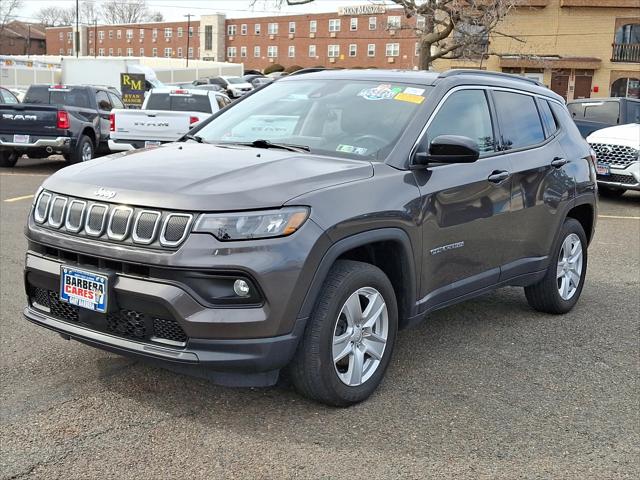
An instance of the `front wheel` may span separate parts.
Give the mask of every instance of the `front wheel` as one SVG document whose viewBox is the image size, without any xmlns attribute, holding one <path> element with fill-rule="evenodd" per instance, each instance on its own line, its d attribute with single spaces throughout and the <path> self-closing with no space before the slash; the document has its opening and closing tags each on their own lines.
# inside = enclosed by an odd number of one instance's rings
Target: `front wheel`
<svg viewBox="0 0 640 480">
<path fill-rule="evenodd" d="M 542 312 L 556 314 L 564 314 L 571 310 L 577 302 L 583 289 L 587 266 L 587 242 L 586 235 L 582 226 L 578 221 L 572 218 L 567 218 L 562 227 L 561 233 L 555 246 L 551 257 L 551 261 L 544 278 L 536 284 L 525 287 L 525 295 L 531 307 Z"/>
<path fill-rule="evenodd" d="M 398 327 L 398 317 L 395 293 L 387 276 L 376 266 L 360 262 L 341 260 L 333 266 L 324 284 L 315 308 L 307 324 L 304 334 L 289 370 L 292 382 L 298 391 L 309 398 L 334 406 L 347 406 L 363 401 L 371 395 L 381 381 L 391 358 Z"/>
</svg>

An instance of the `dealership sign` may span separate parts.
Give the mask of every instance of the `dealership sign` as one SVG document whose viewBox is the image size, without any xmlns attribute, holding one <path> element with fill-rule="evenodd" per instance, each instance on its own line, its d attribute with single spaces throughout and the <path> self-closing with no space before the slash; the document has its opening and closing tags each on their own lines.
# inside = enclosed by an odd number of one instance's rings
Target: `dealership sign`
<svg viewBox="0 0 640 480">
<path fill-rule="evenodd" d="M 360 5 L 358 6 L 340 7 L 338 10 L 338 15 L 367 15 L 384 14 L 386 11 L 386 7 L 383 5 Z"/>
</svg>

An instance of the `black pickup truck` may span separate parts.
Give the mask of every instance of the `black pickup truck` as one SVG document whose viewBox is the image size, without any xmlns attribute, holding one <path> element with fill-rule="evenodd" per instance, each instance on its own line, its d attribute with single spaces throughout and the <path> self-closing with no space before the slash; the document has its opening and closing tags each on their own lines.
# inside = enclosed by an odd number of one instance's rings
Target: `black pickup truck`
<svg viewBox="0 0 640 480">
<path fill-rule="evenodd" d="M 25 154 L 32 158 L 44 158 L 54 154 L 63 154 L 68 163 L 76 163 L 92 159 L 99 153 L 108 153 L 108 137 L 110 129 L 109 114 L 112 108 L 125 108 L 117 93 L 105 87 L 56 85 L 32 85 L 27 91 L 23 103 L 0 105 L 0 167 L 13 167 L 21 156 Z"/>
<path fill-rule="evenodd" d="M 616 98 L 582 99 L 568 102 L 567 106 L 570 113 L 583 138 L 585 138 L 595 131 L 605 128 L 613 126 L 640 122 L 640 100 L 629 98 L 618 97 Z"/>
</svg>

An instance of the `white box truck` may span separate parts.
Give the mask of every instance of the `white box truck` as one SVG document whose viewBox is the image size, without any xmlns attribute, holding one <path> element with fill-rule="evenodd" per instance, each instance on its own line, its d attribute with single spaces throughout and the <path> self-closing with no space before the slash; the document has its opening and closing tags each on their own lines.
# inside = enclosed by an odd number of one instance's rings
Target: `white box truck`
<svg viewBox="0 0 640 480">
<path fill-rule="evenodd" d="M 68 85 L 96 85 L 112 87 L 120 91 L 120 73 L 141 73 L 145 75 L 145 90 L 149 90 L 152 88 L 162 87 L 164 85 L 158 79 L 153 69 L 147 66 L 141 65 L 137 59 L 132 59 L 110 58 L 101 57 L 99 58 L 65 58 L 61 64 L 61 83 Z"/>
</svg>

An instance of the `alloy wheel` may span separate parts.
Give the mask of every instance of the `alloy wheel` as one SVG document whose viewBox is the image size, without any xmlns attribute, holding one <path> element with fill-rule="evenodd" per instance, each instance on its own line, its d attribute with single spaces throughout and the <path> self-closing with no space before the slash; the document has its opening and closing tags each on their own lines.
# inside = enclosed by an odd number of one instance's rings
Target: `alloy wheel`
<svg viewBox="0 0 640 480">
<path fill-rule="evenodd" d="M 558 291 L 562 299 L 566 301 L 571 299 L 577 291 L 580 284 L 582 273 L 583 255 L 581 239 L 574 233 L 572 233 L 565 238 L 560 251 L 557 264 L 557 281 Z"/>
</svg>

